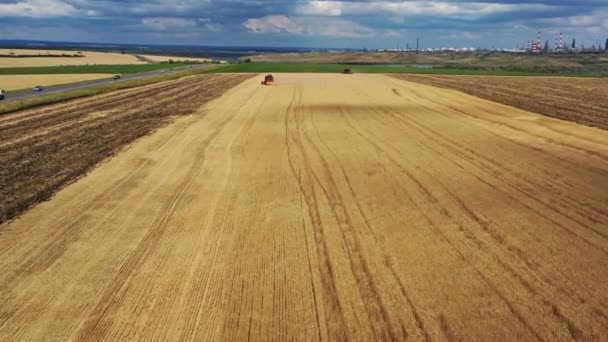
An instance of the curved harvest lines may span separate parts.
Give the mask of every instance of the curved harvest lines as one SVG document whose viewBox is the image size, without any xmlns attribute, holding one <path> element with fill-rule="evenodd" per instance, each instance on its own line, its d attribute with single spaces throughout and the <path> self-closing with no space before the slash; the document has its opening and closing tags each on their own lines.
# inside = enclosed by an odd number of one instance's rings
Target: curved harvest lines
<svg viewBox="0 0 608 342">
<path fill-rule="evenodd" d="M 80 139 L 78 126 L 84 131 L 155 118 L 168 123 L 171 113 L 192 113 L 143 138 L 49 200 L 0 228 L 0 339 L 13 340 L 364 340 L 600 340 L 608 327 L 608 230 L 608 190 L 608 135 L 604 131 L 550 119 L 455 92 L 375 75 L 279 75 L 274 86 L 261 87 L 258 79 L 234 75 L 197 77 L 151 88 L 169 95 L 153 101 L 143 90 L 117 93 L 114 105 L 107 104 L 108 96 L 81 100 L 78 106 L 60 105 L 0 119 L 7 146 L 43 146 L 46 140 L 61 144 L 60 136 Z M 214 97 L 236 83 L 236 87 L 210 102 Z M 111 133 L 108 141 L 126 141 Z"/>
</svg>

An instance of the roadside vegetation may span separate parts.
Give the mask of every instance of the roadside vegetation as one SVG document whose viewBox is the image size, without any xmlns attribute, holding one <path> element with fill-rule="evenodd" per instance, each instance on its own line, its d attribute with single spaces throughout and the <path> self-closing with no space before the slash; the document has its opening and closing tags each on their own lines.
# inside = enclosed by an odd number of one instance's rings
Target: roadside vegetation
<svg viewBox="0 0 608 342">
<path fill-rule="evenodd" d="M 114 83 L 86 88 L 51 94 L 15 101 L 8 102 L 0 104 L 0 115 L 20 110 L 46 105 L 57 103 L 69 100 L 91 96 L 118 90 L 138 87 L 155 83 L 172 80 L 187 76 L 211 72 L 214 68 L 212 65 L 207 68 L 199 68 L 141 79 L 123 81 Z"/>
</svg>

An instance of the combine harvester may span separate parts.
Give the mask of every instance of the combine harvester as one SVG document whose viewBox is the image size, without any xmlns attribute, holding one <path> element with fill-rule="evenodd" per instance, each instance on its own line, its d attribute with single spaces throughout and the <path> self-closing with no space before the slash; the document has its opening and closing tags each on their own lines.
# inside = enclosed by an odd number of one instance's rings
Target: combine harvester
<svg viewBox="0 0 608 342">
<path fill-rule="evenodd" d="M 271 85 L 274 81 L 273 75 L 269 74 L 267 75 L 266 75 L 264 79 L 261 83 L 263 85 L 267 85 L 265 86 Z"/>
</svg>

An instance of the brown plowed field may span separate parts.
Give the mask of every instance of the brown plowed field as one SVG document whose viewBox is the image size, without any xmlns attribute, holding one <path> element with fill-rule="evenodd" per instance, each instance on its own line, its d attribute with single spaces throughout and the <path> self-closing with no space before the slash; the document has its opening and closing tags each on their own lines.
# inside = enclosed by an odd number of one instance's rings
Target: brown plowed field
<svg viewBox="0 0 608 342">
<path fill-rule="evenodd" d="M 571 121 L 590 126 L 608 130 L 608 78 L 533 77 L 466 76 L 424 75 L 392 75 L 396 78 L 438 87 L 458 90 L 478 97 L 559 119 Z"/>
<path fill-rule="evenodd" d="M 608 132 L 540 116 L 452 91 L 411 83 L 380 75 L 276 75 L 277 85 L 263 88 L 258 77 L 246 81 L 199 110 L 143 138 L 72 185 L 0 229 L 0 340 L 193 340 L 489 340 L 602 340 L 608 325 Z"/>
<path fill-rule="evenodd" d="M 95 97 L 37 109 L 18 112 L 0 117 L 0 213 L 0 223 L 16 215 L 32 205 L 48 198 L 57 190 L 92 168 L 100 161 L 116 152 L 125 145 L 167 123 L 175 117 L 191 114 L 203 104 L 251 76 L 239 75 L 201 75 Z"/>
</svg>

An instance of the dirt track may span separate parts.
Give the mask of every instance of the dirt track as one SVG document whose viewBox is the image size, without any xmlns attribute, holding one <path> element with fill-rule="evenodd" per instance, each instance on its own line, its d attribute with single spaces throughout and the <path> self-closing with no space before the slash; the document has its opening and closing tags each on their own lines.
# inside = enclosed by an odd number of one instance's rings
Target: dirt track
<svg viewBox="0 0 608 342">
<path fill-rule="evenodd" d="M 85 341 L 142 339 L 237 340 L 339 339 L 366 340 L 542 340 L 601 339 L 608 326 L 608 132 L 547 118 L 458 93 L 375 75 L 299 75 L 278 75 L 279 85 L 262 88 L 258 78 L 250 79 L 204 107 L 198 114 L 185 117 L 134 144 L 127 150 L 8 225 L 0 226 L 0 340 L 72 339 Z"/>
</svg>

